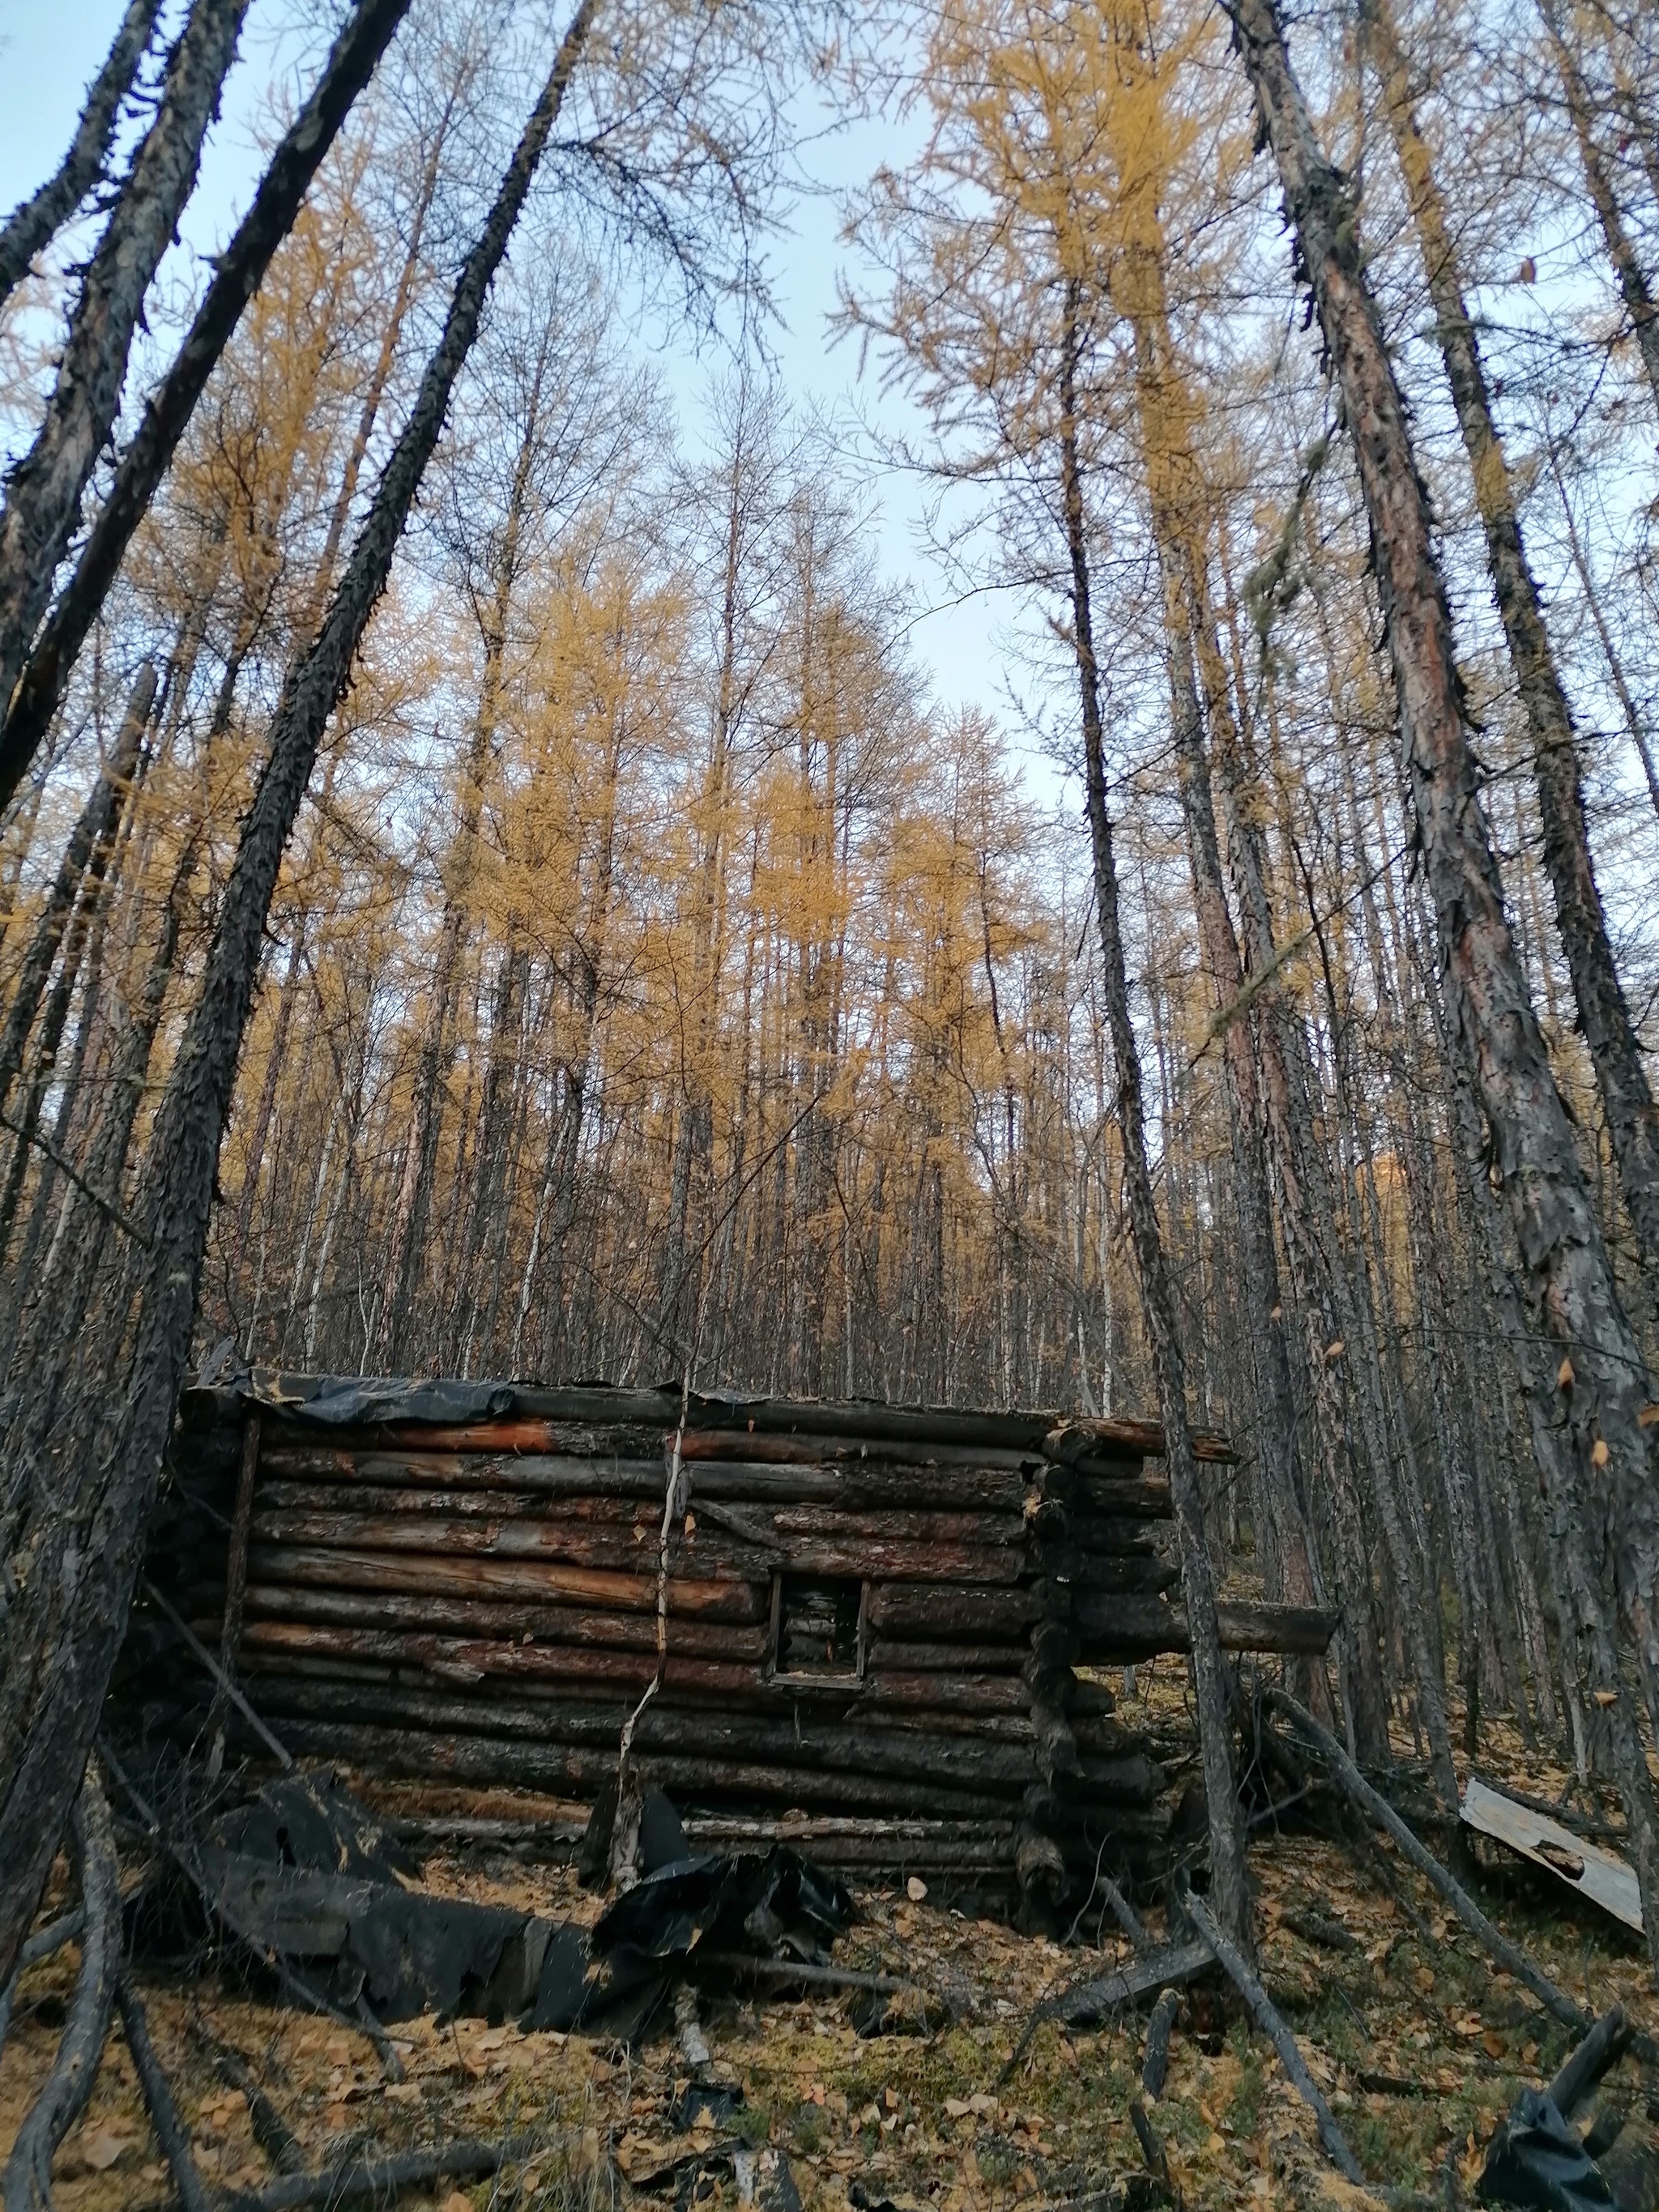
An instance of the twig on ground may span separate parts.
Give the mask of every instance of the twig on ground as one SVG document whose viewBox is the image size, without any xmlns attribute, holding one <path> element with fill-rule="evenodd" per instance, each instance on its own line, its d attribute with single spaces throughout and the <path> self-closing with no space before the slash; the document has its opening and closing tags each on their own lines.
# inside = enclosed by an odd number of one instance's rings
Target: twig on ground
<svg viewBox="0 0 1659 2212">
<path fill-rule="evenodd" d="M 45 2212 L 51 2203 L 51 2168 L 53 2154 L 85 2108 L 97 2078 L 112 2008 L 118 1958 L 120 1905 L 118 1869 L 108 1808 L 94 1761 L 88 1761 L 71 1819 L 85 1916 L 81 1967 L 67 2021 L 50 2075 L 21 2123 L 0 2185 L 6 2212 Z"/>
<path fill-rule="evenodd" d="M 1267 1686 L 1262 1692 L 1266 1700 L 1286 1715 L 1308 1740 L 1322 1752 L 1336 1777 L 1372 1820 L 1383 1828 L 1499 1964 L 1522 1983 L 1556 2018 L 1583 2031 L 1591 2025 L 1589 2015 L 1573 1999 L 1556 1986 L 1537 1965 L 1498 1929 L 1442 1863 L 1422 1844 L 1389 1804 L 1363 1776 L 1338 1740 L 1297 1701 L 1278 1687 Z"/>
<path fill-rule="evenodd" d="M 1350 2182 L 1364 2187 L 1366 2178 L 1340 2128 L 1327 2101 L 1309 2071 L 1293 2035 L 1273 2004 L 1255 1972 L 1219 1929 L 1204 1901 L 1188 1889 L 1182 1900 L 1188 1916 L 1208 1943 L 1215 1957 L 1234 1983 L 1255 2021 L 1272 2041 L 1290 2080 L 1315 2117 L 1322 2143 L 1332 2161 Z"/>
<path fill-rule="evenodd" d="M 188 2033 L 209 2057 L 220 2080 L 242 2094 L 248 2104 L 252 2129 L 257 2143 L 280 2175 L 294 2174 L 305 2170 L 306 2152 L 246 2064 L 240 2052 L 222 2042 L 199 2019 L 191 2021 Z"/>
<path fill-rule="evenodd" d="M 159 2147 L 173 2177 L 185 2212 L 212 2212 L 211 2202 L 194 2160 L 188 2135 L 180 2122 L 169 2082 L 153 2046 L 143 2006 L 124 1968 L 116 1987 L 116 2002 L 120 2012 L 125 2035 Z"/>
</svg>

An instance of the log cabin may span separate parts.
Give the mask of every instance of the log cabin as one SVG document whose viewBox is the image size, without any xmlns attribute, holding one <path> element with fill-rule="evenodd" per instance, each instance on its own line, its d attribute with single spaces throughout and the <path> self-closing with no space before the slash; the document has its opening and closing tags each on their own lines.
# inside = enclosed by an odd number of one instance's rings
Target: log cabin
<svg viewBox="0 0 1659 2212">
<path fill-rule="evenodd" d="M 520 1788 L 588 1805 L 617 1783 L 624 1727 L 632 1776 L 673 1797 L 700 1847 L 726 1848 L 785 1836 L 853 1880 L 922 1877 L 933 1888 L 1051 1929 L 1087 1897 L 1097 1865 L 1133 1881 L 1155 1878 L 1166 1861 L 1170 1820 L 1166 1777 L 1146 1738 L 1120 1718 L 1103 1670 L 1187 1647 L 1155 1422 L 596 1387 L 380 1382 L 258 1373 L 185 1395 L 147 1574 L 167 1603 L 139 1607 L 120 1684 L 129 1721 L 174 1739 L 200 1737 L 215 1685 L 183 1652 L 176 1611 L 292 1753 L 374 1778 Z M 1223 1639 L 1236 1649 L 1322 1651 L 1334 1618 L 1282 1607 L 1224 1607 Z M 1224 1439 L 1202 1436 L 1203 1459 L 1231 1462 Z"/>
</svg>

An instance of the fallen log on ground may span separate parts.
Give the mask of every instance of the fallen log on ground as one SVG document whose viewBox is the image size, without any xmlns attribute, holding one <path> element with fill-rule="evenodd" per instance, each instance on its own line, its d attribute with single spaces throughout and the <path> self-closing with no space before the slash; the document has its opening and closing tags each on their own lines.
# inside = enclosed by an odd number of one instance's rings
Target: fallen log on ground
<svg viewBox="0 0 1659 2212">
<path fill-rule="evenodd" d="M 1205 1902 L 1189 1889 L 1183 1892 L 1182 1900 L 1188 1917 L 1215 1958 L 1235 1984 L 1255 2020 L 1271 2039 L 1289 2078 L 1315 2118 L 1322 2146 L 1329 2158 L 1348 2181 L 1363 2188 L 1366 2179 L 1329 2106 L 1310 2073 L 1291 2033 L 1269 1998 L 1254 1970 L 1221 1931 Z"/>
<path fill-rule="evenodd" d="M 1110 2020 L 1117 2012 L 1168 1986 L 1192 1979 L 1215 1963 L 1207 1943 L 1199 1942 L 1143 1952 L 1127 1965 L 1041 2000 L 1032 2010 L 1000 2078 L 1006 2082 L 1024 2055 L 1036 2030 L 1047 2020 L 1068 2027 L 1093 2027 Z"/>
<path fill-rule="evenodd" d="M 1540 1967 L 1498 1929 L 1442 1863 L 1429 1852 L 1386 1800 L 1368 1783 L 1335 1737 L 1295 1699 L 1277 1687 L 1263 1686 L 1263 1698 L 1287 1716 L 1307 1740 L 1322 1753 L 1338 1780 L 1371 1819 L 1384 1828 L 1499 1965 L 1522 1982 L 1557 2019 L 1583 2032 L 1593 2024 L 1586 2011 L 1551 1981 Z"/>
</svg>

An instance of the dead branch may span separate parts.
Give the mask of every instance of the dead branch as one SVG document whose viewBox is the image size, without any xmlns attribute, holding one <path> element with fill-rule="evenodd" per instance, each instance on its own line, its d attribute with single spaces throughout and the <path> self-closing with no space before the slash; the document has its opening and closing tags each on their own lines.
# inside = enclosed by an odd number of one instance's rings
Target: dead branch
<svg viewBox="0 0 1659 2212">
<path fill-rule="evenodd" d="M 29 1936 L 20 1948 L 16 1969 L 0 1993 L 0 2051 L 3 2051 L 21 1972 L 56 1953 L 63 1945 L 79 1937 L 84 1923 L 84 1914 L 79 1907 Z"/>
<path fill-rule="evenodd" d="M 1264 1685 L 1263 1698 L 1283 1712 L 1324 1755 L 1338 1780 L 1371 1820 L 1388 1832 L 1406 1856 L 1430 1881 L 1499 1965 L 1522 1982 L 1556 2018 L 1583 2032 L 1590 2027 L 1590 2016 L 1497 1929 L 1440 1862 L 1431 1854 L 1388 1802 L 1366 1780 L 1335 1737 L 1285 1691 Z"/>
<path fill-rule="evenodd" d="M 115 1994 L 125 2038 L 159 2146 L 175 2181 L 185 2212 L 212 2212 L 211 2203 L 193 2157 L 188 2135 L 180 2122 L 167 2078 L 153 2046 L 143 2004 L 125 1968 L 118 1979 Z"/>
<path fill-rule="evenodd" d="M 304 2150 L 238 2051 L 220 2040 L 203 2022 L 191 2021 L 188 2033 L 209 2057 L 220 2080 L 242 2094 L 248 2104 L 252 2130 L 258 2144 L 280 2175 L 292 2175 L 305 2169 Z"/>
<path fill-rule="evenodd" d="M 1207 1942 L 1194 1942 L 1146 1953 L 1132 1960 L 1127 1967 L 1093 1978 L 1039 2002 L 1031 2013 L 999 2079 L 1006 2082 L 1024 2057 L 1038 2027 L 1048 2019 L 1070 2027 L 1094 2025 L 1165 1986 L 1192 1979 L 1214 1963 Z"/>
<path fill-rule="evenodd" d="M 51 2203 L 51 2166 L 54 2153 L 87 2105 L 97 2077 L 112 2012 L 118 1959 L 119 1909 L 118 1869 L 109 1812 L 94 1762 L 88 1761 L 70 1824 L 79 1863 L 85 1920 L 81 1969 L 66 2025 L 50 2075 L 22 2120 L 0 2184 L 5 2212 L 46 2212 Z"/>
<path fill-rule="evenodd" d="M 520 2134 L 489 2141 L 470 2139 L 453 2143 L 439 2150 L 362 2159 L 328 2170 L 287 2176 L 259 2190 L 236 2193 L 227 2199 L 227 2212 L 295 2212 L 295 2208 L 315 2204 L 335 2204 L 356 2196 L 384 2200 L 398 2191 L 443 2179 L 467 2179 L 495 2173 L 504 2166 L 526 2160 L 539 2146 L 535 2138 Z"/>
<path fill-rule="evenodd" d="M 1181 2002 L 1177 1991 L 1167 1987 L 1160 1995 L 1149 2021 L 1142 2072 L 1143 2087 L 1147 2096 L 1156 2099 L 1162 2094 L 1167 2075 L 1170 2039 Z"/>
<path fill-rule="evenodd" d="M 1294 2038 L 1252 1968 L 1222 1933 L 1205 1902 L 1188 1889 L 1182 1899 L 1188 1914 L 1239 1991 L 1254 2018 L 1271 2039 L 1290 2080 L 1315 2117 L 1320 2138 L 1328 2157 L 1347 2180 L 1363 2188 L 1366 2179 L 1330 2108 L 1307 2068 Z"/>
<path fill-rule="evenodd" d="M 1547 2094 L 1564 2118 L 1570 2118 L 1574 2109 L 1617 2061 L 1631 2038 L 1623 2007 L 1616 2003 L 1601 2017 L 1570 2055 L 1548 2086 Z"/>
</svg>

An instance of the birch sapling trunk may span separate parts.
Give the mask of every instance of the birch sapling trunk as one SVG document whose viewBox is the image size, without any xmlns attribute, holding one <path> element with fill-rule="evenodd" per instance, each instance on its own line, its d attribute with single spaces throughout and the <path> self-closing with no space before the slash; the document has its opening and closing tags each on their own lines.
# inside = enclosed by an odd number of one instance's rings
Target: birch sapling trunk
<svg viewBox="0 0 1659 2212">
<path fill-rule="evenodd" d="M 196 179 L 203 141 L 229 70 L 248 0 L 196 0 L 170 59 L 156 117 L 138 150 L 81 284 L 51 397 L 33 446 L 9 476 L 0 518 L 0 702 L 9 704 L 79 515 L 82 495 L 115 420 L 133 337 L 150 281 L 174 234 Z"/>
<path fill-rule="evenodd" d="M 477 335 L 484 304 L 589 33 L 598 0 L 580 0 L 489 215 L 459 275 L 439 338 L 318 638 L 289 673 L 272 725 L 266 764 L 241 832 L 204 975 L 161 1106 L 148 1157 L 141 1213 L 151 1225 L 151 1244 L 133 1272 L 133 1316 L 124 1389 L 99 1371 L 27 1469 L 30 1510 L 15 1563 L 16 1595 L 0 1623 L 0 1980 L 9 1973 L 48 1873 L 101 1710 L 143 1555 L 145 1532 L 189 1352 L 220 1144 L 256 985 L 270 902 L 326 724 L 340 699 L 444 420 L 455 382 Z"/>
<path fill-rule="evenodd" d="M 1571 1510 L 1600 1588 L 1612 1588 L 1649 1683 L 1659 1671 L 1655 1606 L 1659 1592 L 1659 1433 L 1643 1431 L 1645 1365 L 1618 1293 L 1598 1220 L 1504 911 L 1501 883 L 1480 802 L 1445 587 L 1433 546 L 1426 493 L 1416 467 L 1405 408 L 1360 258 L 1356 210 L 1318 144 L 1273 0 L 1226 0 L 1285 194 L 1355 449 L 1395 682 L 1406 777 L 1437 922 L 1453 1051 L 1474 1079 L 1489 1133 L 1492 1172 L 1502 1181 L 1533 1305 L 1560 1355 L 1556 1394 L 1577 1480 Z M 1659 1965 L 1659 1861 L 1644 1847 L 1637 1854 L 1650 1948 Z M 1621 1760 L 1620 1781 L 1634 1842 L 1640 1841 L 1648 1778 Z"/>
<path fill-rule="evenodd" d="M 1368 0 L 1366 14 L 1397 157 L 1407 185 L 1444 368 L 1468 459 L 1485 533 L 1488 568 L 1530 735 L 1543 836 L 1543 853 L 1582 1030 L 1595 1070 L 1641 1265 L 1659 1273 L 1659 1114 L 1613 959 L 1591 855 L 1575 732 L 1526 553 L 1510 473 L 1495 425 L 1478 341 L 1466 300 L 1449 216 L 1413 106 L 1406 63 L 1387 0 Z"/>
<path fill-rule="evenodd" d="M 359 0 L 308 99 L 273 154 L 251 206 L 223 253 L 216 258 L 212 282 L 167 374 L 146 403 L 139 428 L 118 464 L 114 481 L 76 566 L 33 647 L 0 726 L 0 807 L 9 800 L 44 738 L 80 652 L 204 387 L 281 242 L 287 236 L 313 176 L 409 7 L 410 0 Z M 0 685 L 0 703 L 11 689 Z"/>
<path fill-rule="evenodd" d="M 70 220 L 104 173 L 121 106 L 128 94 L 153 36 L 161 0 L 130 0 L 103 65 L 90 86 L 70 146 L 57 173 L 30 198 L 19 204 L 0 231 L 0 309 L 25 276 L 33 259 Z"/>
<path fill-rule="evenodd" d="M 1186 1382 L 1176 1296 L 1158 1223 L 1146 1150 L 1139 1045 L 1129 1014 L 1127 975 L 1121 931 L 1115 856 L 1106 797 L 1103 726 L 1092 629 L 1088 556 L 1076 427 L 1074 326 L 1069 319 L 1061 368 L 1061 462 L 1085 756 L 1086 797 L 1109 1026 L 1116 1073 L 1118 1112 L 1128 1211 L 1159 1401 L 1180 1553 L 1182 1595 L 1188 1610 L 1210 1840 L 1212 1901 L 1218 1922 L 1249 1955 L 1254 1955 L 1243 1830 L 1232 1753 L 1230 1689 L 1220 1638 L 1198 1469 L 1186 1407 Z"/>
</svg>

